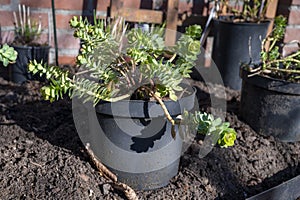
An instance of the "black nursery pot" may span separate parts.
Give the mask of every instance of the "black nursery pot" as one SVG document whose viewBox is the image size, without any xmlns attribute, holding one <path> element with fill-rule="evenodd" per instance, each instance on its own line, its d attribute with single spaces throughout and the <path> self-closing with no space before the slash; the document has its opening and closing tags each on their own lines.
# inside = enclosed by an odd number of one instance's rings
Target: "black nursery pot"
<svg viewBox="0 0 300 200">
<path fill-rule="evenodd" d="M 178 173 L 179 162 L 181 154 L 182 146 L 183 141 L 178 132 L 178 128 L 176 125 L 176 137 L 173 138 L 171 132 L 171 124 L 165 117 L 164 113 L 160 105 L 156 102 L 137 100 L 131 100 L 129 101 L 124 100 L 117 102 L 100 102 L 95 108 L 98 121 L 106 139 L 101 139 L 93 148 L 100 159 L 105 165 L 109 167 L 111 171 L 115 173 L 120 181 L 125 183 L 137 190 L 149 190 L 159 188 L 168 184 L 170 179 Z M 177 101 L 165 101 L 165 104 L 169 111 L 172 117 L 179 116 L 184 110 L 190 110 L 194 108 L 195 98 L 195 92 L 193 89 L 190 95 L 183 98 Z"/>
<path fill-rule="evenodd" d="M 240 22 L 234 22 L 221 19 L 214 19 L 213 23 L 214 33 L 214 38 L 212 54 L 212 58 L 219 70 L 221 74 L 225 86 L 228 86 L 233 89 L 237 90 L 241 90 L 242 81 L 239 74 L 241 63 L 248 63 L 252 60 L 252 63 L 258 63 L 260 59 L 261 42 L 266 36 L 266 35 L 270 21 L 265 21 L 260 23 Z M 251 50 L 249 53 L 249 49 Z"/>
<path fill-rule="evenodd" d="M 271 135 L 284 142 L 293 142 L 300 141 L 300 83 L 293 83 L 285 81 L 266 77 L 259 75 L 248 77 L 248 72 L 246 70 L 242 70 L 242 78 L 243 80 L 241 98 L 241 106 L 240 113 L 243 120 L 247 123 L 257 132 L 264 135 Z"/>
<path fill-rule="evenodd" d="M 14 49 L 18 52 L 18 56 L 16 61 L 15 63 L 11 65 L 11 69 L 10 78 L 13 82 L 21 84 L 22 83 L 28 80 L 35 80 L 44 81 L 44 78 L 37 75 L 32 75 L 32 74 L 28 72 L 27 67 L 30 60 L 36 60 L 39 62 L 43 61 L 44 63 L 48 63 L 48 58 L 50 46 L 13 46 Z"/>
</svg>

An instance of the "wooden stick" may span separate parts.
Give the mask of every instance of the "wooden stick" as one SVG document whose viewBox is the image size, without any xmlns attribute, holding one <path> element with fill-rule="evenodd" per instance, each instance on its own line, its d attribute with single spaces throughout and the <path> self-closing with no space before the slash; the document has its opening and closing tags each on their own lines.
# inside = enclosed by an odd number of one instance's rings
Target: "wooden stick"
<svg viewBox="0 0 300 200">
<path fill-rule="evenodd" d="M 19 15 L 20 21 L 21 31 L 22 35 L 24 33 L 24 29 L 22 15 L 21 6 L 20 3 L 18 9 L 19 7 Z"/>
<path fill-rule="evenodd" d="M 112 186 L 116 189 L 123 191 L 128 200 L 138 200 L 138 198 L 135 192 L 132 188 L 125 184 L 120 182 L 116 182 L 118 183 L 113 183 Z"/>
<path fill-rule="evenodd" d="M 28 5 L 27 10 L 27 21 L 29 29 L 31 29 L 30 15 L 30 8 Z M 50 23 L 49 22 L 49 24 L 50 24 Z"/>
<path fill-rule="evenodd" d="M 18 28 L 19 26 L 16 14 L 15 10 L 13 13 L 13 14 L 15 26 Z"/>
<path fill-rule="evenodd" d="M 26 9 L 25 5 L 22 6 L 23 10 L 23 18 L 24 22 L 23 20 L 24 28 L 26 28 L 26 22 L 27 24 L 26 20 L 27 22 L 26 17 Z"/>
<path fill-rule="evenodd" d="M 85 147 L 87 151 L 88 154 L 98 170 L 100 170 L 98 171 L 113 183 L 110 183 L 115 189 L 123 191 L 128 200 L 138 200 L 138 198 L 134 190 L 130 187 L 124 183 L 120 182 L 118 182 L 117 177 L 117 176 L 110 171 L 106 166 L 102 164 L 100 160 L 97 158 L 96 157 L 93 152 L 90 148 L 90 144 L 88 142 Z"/>
<path fill-rule="evenodd" d="M 108 168 L 99 161 L 99 159 L 97 159 L 93 152 L 90 148 L 90 144 L 88 142 L 85 147 L 91 159 L 95 165 L 98 170 L 112 181 L 115 182 L 117 182 L 117 176 L 111 172 Z"/>
</svg>

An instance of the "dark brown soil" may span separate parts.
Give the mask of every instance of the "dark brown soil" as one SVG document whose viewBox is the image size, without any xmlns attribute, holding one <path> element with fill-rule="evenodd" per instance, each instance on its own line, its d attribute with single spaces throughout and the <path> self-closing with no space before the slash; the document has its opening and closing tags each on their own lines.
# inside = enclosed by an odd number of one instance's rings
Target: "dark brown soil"
<svg viewBox="0 0 300 200">
<path fill-rule="evenodd" d="M 42 100 L 39 94 L 40 83 L 36 82 L 27 83 L 21 86 L 10 83 L 1 78 L 0 80 L 0 199 L 124 199 L 125 197 L 121 192 L 114 190 L 108 182 L 96 172 L 97 171 L 91 163 L 78 136 L 73 122 L 71 106 L 71 101 L 67 99 L 52 103 L 47 102 Z M 273 187 L 300 174 L 300 143 L 281 143 L 270 137 L 265 137 L 258 135 L 246 124 L 241 121 L 238 116 L 239 100 L 239 92 L 227 89 L 227 98 L 228 108 L 227 118 L 238 133 L 236 144 L 233 148 L 224 149 L 216 147 L 204 158 L 200 159 L 198 153 L 202 141 L 195 140 L 187 152 L 182 156 L 180 170 L 177 176 L 172 179 L 170 184 L 163 188 L 151 191 L 138 191 L 137 193 L 140 199 L 197 199 L 205 200 L 212 199 L 244 199 Z M 201 106 L 205 110 L 210 110 L 209 97 L 206 86 L 199 82 L 194 82 L 199 90 L 198 96 Z M 214 96 L 218 94 L 218 87 L 215 87 Z"/>
</svg>

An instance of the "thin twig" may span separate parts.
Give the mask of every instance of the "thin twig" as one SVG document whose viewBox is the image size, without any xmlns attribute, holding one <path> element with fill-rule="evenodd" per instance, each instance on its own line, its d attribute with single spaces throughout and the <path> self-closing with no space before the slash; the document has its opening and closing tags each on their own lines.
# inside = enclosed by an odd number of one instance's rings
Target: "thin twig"
<svg viewBox="0 0 300 200">
<path fill-rule="evenodd" d="M 285 69 L 270 67 L 266 67 L 266 69 L 273 70 L 281 72 L 292 73 L 296 73 L 300 74 L 300 70 L 295 70 Z"/>
<path fill-rule="evenodd" d="M 42 168 L 43 166 L 42 165 L 32 161 L 29 162 L 34 165 Z"/>
<path fill-rule="evenodd" d="M 26 28 L 26 9 L 25 5 L 22 6 L 23 10 L 23 21 L 24 19 L 23 23 L 24 27 L 24 32 Z"/>
<path fill-rule="evenodd" d="M 18 9 L 19 7 L 19 15 L 20 21 L 21 33 L 24 34 L 24 26 L 26 25 L 23 25 L 22 13 L 21 8 L 21 6 L 20 3 Z"/>
<path fill-rule="evenodd" d="M 96 158 L 93 152 L 90 148 L 90 144 L 88 142 L 85 147 L 87 151 L 87 152 L 95 165 L 98 170 L 107 177 L 114 182 L 117 182 L 117 176 L 111 172 L 108 168 L 99 161 L 100 160 Z"/>
<path fill-rule="evenodd" d="M 138 200 L 138 198 L 135 192 L 132 188 L 125 184 L 120 182 L 115 182 L 117 183 L 112 183 L 112 186 L 116 189 L 123 191 L 125 195 L 128 198 L 126 199 L 133 200 Z"/>
<path fill-rule="evenodd" d="M 138 198 L 134 190 L 130 187 L 124 183 L 120 182 L 118 182 L 117 177 L 117 176 L 110 171 L 106 166 L 102 164 L 100 160 L 97 158 L 96 157 L 93 152 L 90 148 L 90 144 L 88 142 L 85 147 L 87 151 L 88 154 L 92 160 L 98 170 L 99 170 L 100 174 L 107 178 L 109 181 L 113 181 L 109 183 L 115 188 L 115 189 L 123 191 L 128 200 L 138 200 Z"/>
</svg>

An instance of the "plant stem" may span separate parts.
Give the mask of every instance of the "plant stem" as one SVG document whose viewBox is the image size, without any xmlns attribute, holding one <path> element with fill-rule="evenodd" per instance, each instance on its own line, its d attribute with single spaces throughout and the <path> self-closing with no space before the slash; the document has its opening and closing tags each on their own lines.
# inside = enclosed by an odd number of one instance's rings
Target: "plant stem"
<svg viewBox="0 0 300 200">
<path fill-rule="evenodd" d="M 300 70 L 293 70 L 285 69 L 270 67 L 266 67 L 266 69 L 278 71 L 282 72 L 291 73 L 299 73 L 300 75 Z"/>
<path fill-rule="evenodd" d="M 90 72 L 90 70 L 84 70 L 80 72 L 78 72 L 74 75 L 79 75 L 84 74 Z"/>
<path fill-rule="evenodd" d="M 161 98 L 157 96 L 154 92 L 150 90 L 150 88 L 144 86 L 143 88 L 145 88 L 154 99 L 155 97 L 155 100 L 159 103 L 163 110 L 165 114 L 165 115 L 172 125 L 173 127 L 175 124 L 175 119 L 174 121 L 170 114 L 164 103 Z"/>
<path fill-rule="evenodd" d="M 300 60 L 295 59 L 291 57 L 287 57 L 283 59 L 278 59 L 271 61 L 267 63 L 266 64 L 266 68 L 270 68 L 273 63 L 280 63 L 289 61 L 293 62 L 300 63 Z"/>
</svg>

